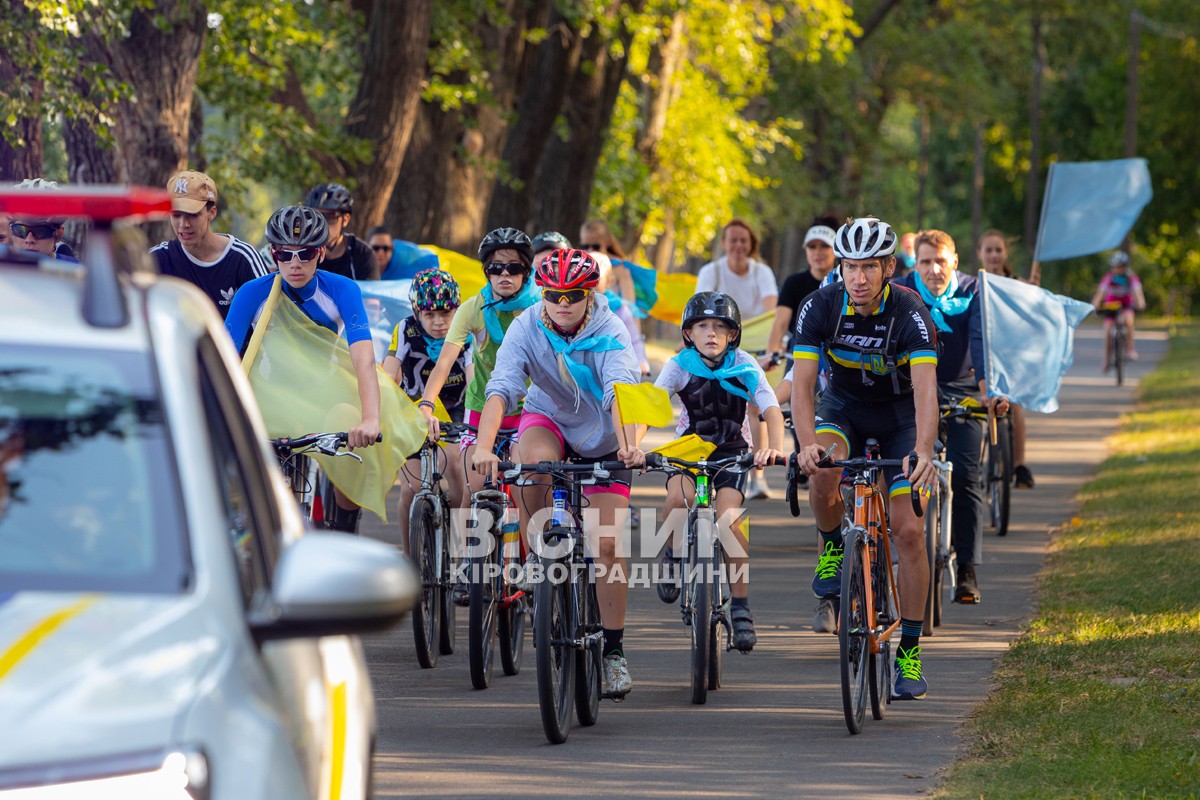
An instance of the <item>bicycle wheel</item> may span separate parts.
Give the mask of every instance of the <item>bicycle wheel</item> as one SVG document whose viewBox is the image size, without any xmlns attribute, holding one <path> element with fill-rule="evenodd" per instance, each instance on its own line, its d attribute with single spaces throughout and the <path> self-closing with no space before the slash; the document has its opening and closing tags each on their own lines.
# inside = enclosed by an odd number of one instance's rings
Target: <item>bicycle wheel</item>
<svg viewBox="0 0 1200 800">
<path fill-rule="evenodd" d="M 441 614 L 441 599 L 444 592 L 437 570 L 436 536 L 433 523 L 434 511 L 431 501 L 424 497 L 417 497 L 410 510 L 409 527 L 410 554 L 419 576 L 421 588 L 417 601 L 412 610 L 412 619 L 418 662 L 423 669 L 436 667 L 438 653 L 436 647 L 439 637 L 439 618 Z"/>
<path fill-rule="evenodd" d="M 602 627 L 594 579 L 590 574 L 582 585 L 577 585 L 575 596 L 579 602 L 579 619 L 582 636 L 585 642 L 592 636 L 593 641 L 577 653 L 575 665 L 575 712 L 579 723 L 584 726 L 594 725 L 597 720 L 601 693 L 603 648 Z"/>
<path fill-rule="evenodd" d="M 703 574 L 711 563 L 711 555 L 701 553 L 714 541 L 711 515 L 698 515 L 693 519 L 685 578 L 689 599 L 691 643 L 691 698 L 693 704 L 705 704 L 707 699 L 710 647 L 713 631 L 711 623 L 713 596 L 711 580 Z"/>
<path fill-rule="evenodd" d="M 1126 336 L 1123 324 L 1119 321 L 1113 324 L 1115 332 L 1112 344 L 1113 349 L 1112 354 L 1112 359 L 1114 367 L 1117 385 L 1121 386 L 1123 382 L 1126 353 Z"/>
<path fill-rule="evenodd" d="M 472 685 L 476 689 L 485 689 L 489 686 L 492 672 L 497 630 L 497 621 L 500 599 L 496 584 L 503 579 L 489 572 L 498 565 L 493 554 L 473 559 L 469 595 L 468 638 L 468 660 Z"/>
<path fill-rule="evenodd" d="M 726 650 L 726 626 L 730 624 L 729 607 L 731 592 L 725 576 L 726 564 L 723 549 L 718 542 L 714 547 L 712 562 L 713 575 L 709 582 L 712 588 L 713 604 L 713 619 L 710 627 L 707 687 L 710 691 L 719 689 L 721 685 L 723 662 L 723 656 Z"/>
<path fill-rule="evenodd" d="M 849 544 L 842 563 L 842 582 L 840 600 L 839 638 L 840 671 L 843 707 L 847 727 L 853 735 L 861 732 L 865 715 L 870 655 L 869 640 L 869 612 L 866 596 L 866 576 L 863 571 L 866 558 L 866 532 L 858 527 L 847 532 L 846 540 Z"/>
<path fill-rule="evenodd" d="M 549 742 L 557 744 L 565 742 L 568 736 L 574 693 L 576 651 L 569 640 L 573 629 L 570 584 L 565 581 L 556 583 L 547 578 L 537 584 L 535 591 L 534 618 L 534 638 L 539 705 L 544 732 Z M 559 563 L 543 558 L 543 567 Z"/>
<path fill-rule="evenodd" d="M 922 635 L 931 637 L 935 626 L 940 624 L 940 611 L 937 607 L 938 603 L 938 581 L 934 578 L 938 575 L 937 558 L 941 537 L 941 486 L 936 481 L 926 507 L 924 526 L 926 545 L 926 557 L 928 562 L 930 579 L 925 606 Z"/>
<path fill-rule="evenodd" d="M 528 605 L 524 597 L 516 599 L 510 599 L 508 607 L 500 609 L 498 616 L 498 635 L 500 646 L 501 663 L 504 674 L 510 676 L 518 674 L 522 665 Z M 509 587 L 505 586 L 504 591 L 510 595 Z"/>
<path fill-rule="evenodd" d="M 1011 424 L 1007 418 L 997 422 L 997 440 L 994 445 L 989 443 L 987 447 L 988 503 L 990 507 L 992 525 L 998 536 L 1005 536 L 1008 531 L 1013 474 L 1012 455 L 1012 437 Z"/>
<path fill-rule="evenodd" d="M 890 654 L 890 643 L 885 641 L 880 643 L 880 653 L 871 653 L 869 660 L 869 692 L 873 719 L 883 720 L 890 697 L 892 660 Z M 899 617 L 899 611 L 895 604 L 893 594 L 894 569 L 882 563 L 881 559 L 875 558 L 872 565 L 872 578 L 877 628 L 884 629 Z M 932 504 L 926 514 L 932 513 Z M 870 643 L 864 642 L 865 647 Z"/>
</svg>

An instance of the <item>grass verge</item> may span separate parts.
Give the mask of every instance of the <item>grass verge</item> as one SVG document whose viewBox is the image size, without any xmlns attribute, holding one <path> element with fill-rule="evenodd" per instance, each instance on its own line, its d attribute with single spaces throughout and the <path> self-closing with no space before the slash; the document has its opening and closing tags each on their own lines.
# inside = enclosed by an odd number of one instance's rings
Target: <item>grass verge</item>
<svg viewBox="0 0 1200 800">
<path fill-rule="evenodd" d="M 1197 798 L 1200 792 L 1200 443 L 1200 328 L 1193 325 L 1179 330 L 1162 365 L 1141 383 L 1137 410 L 1123 419 L 1120 431 L 1110 442 L 1111 454 L 1081 493 L 1081 515 L 1054 536 L 1052 551 L 1041 576 L 1037 615 L 998 663 L 996 688 L 966 723 L 967 752 L 949 771 L 935 798 Z"/>
</svg>

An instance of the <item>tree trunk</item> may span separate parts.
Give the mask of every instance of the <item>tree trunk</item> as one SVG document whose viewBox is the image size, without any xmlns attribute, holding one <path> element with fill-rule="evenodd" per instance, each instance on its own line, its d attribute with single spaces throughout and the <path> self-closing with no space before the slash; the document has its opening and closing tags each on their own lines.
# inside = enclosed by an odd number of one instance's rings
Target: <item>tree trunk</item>
<svg viewBox="0 0 1200 800">
<path fill-rule="evenodd" d="M 114 77 L 130 85 L 134 96 L 117 103 L 113 133 L 116 145 L 115 158 L 110 162 L 104 156 L 98 140 L 91 132 L 68 131 L 68 152 L 73 179 L 90 182 L 101 180 L 164 187 L 173 173 L 187 166 L 190 117 L 200 55 L 206 33 L 206 13 L 204 7 L 179 0 L 157 0 L 153 7 L 134 11 L 128 24 L 129 35 L 121 41 L 107 41 L 101 32 L 106 27 L 94 20 L 84 38 L 87 61 L 107 68 Z"/>
<path fill-rule="evenodd" d="M 611 3 L 609 15 L 619 15 L 622 21 L 618 35 L 619 54 L 614 54 L 613 42 L 600 37 L 595 30 L 584 42 L 580 65 L 572 79 L 565 110 L 569 132 L 567 141 L 554 136 L 548 143 L 539 176 L 537 198 L 534 209 L 534 228 L 538 230 L 576 231 L 586 219 L 595 173 L 619 90 L 626 73 L 627 55 L 633 32 L 624 21 L 629 17 L 621 11 L 623 6 L 633 13 L 640 10 L 643 0 Z"/>
<path fill-rule="evenodd" d="M 1041 139 L 1041 95 L 1042 81 L 1046 60 L 1046 52 L 1041 30 L 1040 13 L 1035 3 L 1031 24 L 1033 60 L 1030 100 L 1030 168 L 1027 176 L 1024 223 L 1024 243 L 1032 252 L 1035 248 L 1040 197 Z"/>
<path fill-rule="evenodd" d="M 916 213 L 917 229 L 924 230 L 925 225 L 926 200 L 928 185 L 930 125 L 930 116 L 927 108 L 921 108 L 919 115 L 919 145 L 917 170 L 918 174 L 918 187 Z"/>
<path fill-rule="evenodd" d="M 972 196 L 971 229 L 972 233 L 971 246 L 973 249 L 979 241 L 982 230 L 983 208 L 983 196 L 985 180 L 986 152 L 984 130 L 984 125 L 981 121 L 974 126 L 974 162 L 972 188 Z M 960 245 L 959 250 L 964 250 Z"/>
<path fill-rule="evenodd" d="M 397 238 L 420 243 L 445 243 L 438 232 L 446 202 L 449 165 L 453 163 L 456 150 L 468 144 L 459 141 L 465 132 L 458 112 L 444 112 L 434 104 L 420 103 L 398 180 L 389 205 L 386 226 Z"/>
<path fill-rule="evenodd" d="M 68 157 L 68 172 L 71 183 L 90 184 L 109 184 L 119 182 L 117 162 L 117 155 L 109 145 L 100 139 L 96 131 L 83 121 L 66 120 L 64 126 L 65 145 Z M 163 179 L 164 186 L 170 176 Z"/>
<path fill-rule="evenodd" d="M 525 85 L 515 119 L 508 129 L 502 159 L 501 174 L 494 185 L 487 215 L 487 230 L 505 226 L 526 228 L 531 220 L 539 166 L 556 118 L 565 100 L 571 75 L 578 69 L 582 39 L 566 20 L 555 11 L 550 21 L 550 32 L 537 49 L 531 74 Z"/>
<path fill-rule="evenodd" d="M 356 227 L 363 232 L 381 223 L 397 181 L 412 132 L 423 81 L 431 27 L 432 0 L 409 0 L 399 3 L 388 0 L 374 0 L 370 14 L 363 73 L 346 121 L 346 131 L 371 143 L 373 159 L 350 171 L 356 176 Z"/>
</svg>

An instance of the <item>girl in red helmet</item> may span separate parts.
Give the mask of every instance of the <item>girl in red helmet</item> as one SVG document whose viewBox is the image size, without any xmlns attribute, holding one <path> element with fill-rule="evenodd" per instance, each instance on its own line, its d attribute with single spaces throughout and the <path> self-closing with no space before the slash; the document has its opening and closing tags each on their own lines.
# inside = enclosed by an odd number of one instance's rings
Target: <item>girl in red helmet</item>
<svg viewBox="0 0 1200 800">
<path fill-rule="evenodd" d="M 644 464 L 644 454 L 634 445 L 634 425 L 621 427 L 614 401 L 614 383 L 638 384 L 641 376 L 625 326 L 610 309 L 606 297 L 595 291 L 601 275 L 595 259 L 584 251 L 559 248 L 535 268 L 535 280 L 542 288 L 542 301 L 512 323 L 499 350 L 485 393 L 486 397 L 473 462 L 475 470 L 495 479 L 498 460 L 492 450 L 502 419 L 525 401 L 518 432 L 517 452 L 521 462 L 553 461 L 573 458 L 585 461 L 621 460 L 631 469 Z M 627 594 L 625 554 L 617 552 L 617 520 L 626 518 L 632 472 L 627 470 L 615 473 L 613 486 L 585 488 L 591 508 L 598 509 L 600 530 L 589 531 L 594 557 L 605 569 L 597 585 L 604 635 L 604 697 L 623 697 L 632 687 L 622 642 Z M 525 527 L 550 502 L 546 486 L 522 487 L 522 526 L 532 557 L 540 546 L 540 537 L 528 537 Z"/>
</svg>

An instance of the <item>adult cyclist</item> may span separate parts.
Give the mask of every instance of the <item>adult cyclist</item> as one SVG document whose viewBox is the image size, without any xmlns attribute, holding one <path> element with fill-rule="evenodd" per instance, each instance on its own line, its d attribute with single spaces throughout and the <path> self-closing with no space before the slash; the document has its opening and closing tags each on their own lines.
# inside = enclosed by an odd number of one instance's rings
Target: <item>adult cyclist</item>
<svg viewBox="0 0 1200 800">
<path fill-rule="evenodd" d="M 361 292 L 354 280 L 317 268 L 325 256 L 329 229 L 324 217 L 316 210 L 303 206 L 287 206 L 276 211 L 267 223 L 266 235 L 278 273 L 264 276 L 244 284 L 235 294 L 226 319 L 226 326 L 239 352 L 243 352 L 251 331 L 259 318 L 276 280 L 283 281 L 283 294 L 314 322 L 344 337 L 347 341 L 356 376 L 361 413 L 360 422 L 347 431 L 349 450 L 373 445 L 380 432 L 380 396 L 371 331 Z M 360 509 L 338 490 L 328 527 L 347 532 L 356 532 Z"/>
<path fill-rule="evenodd" d="M 909 502 L 913 488 L 925 489 L 936 476 L 931 457 L 937 428 L 937 341 L 933 322 L 918 294 L 888 283 L 896 268 L 897 235 L 888 224 L 870 216 L 846 223 L 837 230 L 834 243 L 843 283 L 822 288 L 807 297 L 798 315 L 795 338 L 792 404 L 794 425 L 801 446 L 797 456 L 800 469 L 810 477 L 808 495 L 820 538 L 821 551 L 812 591 L 820 599 L 813 630 L 834 631 L 832 601 L 840 591 L 843 548 L 841 525 L 843 513 L 838 471 L 817 467 L 824 451 L 835 444 L 839 458 L 860 456 L 868 437 L 879 441 L 884 459 L 904 459 L 904 467 L 883 469 L 890 499 L 889 522 L 900 560 L 899 574 L 901 635 L 896 654 L 896 680 L 892 691 L 893 699 L 920 699 L 927 693 L 919 642 L 930 575 L 921 523 Z M 830 364 L 830 382 L 819 401 L 814 400 L 821 354 Z M 908 459 L 914 449 L 918 457 L 915 464 Z"/>
<path fill-rule="evenodd" d="M 324 183 L 313 187 L 306 196 L 304 206 L 315 209 L 324 217 L 329 230 L 322 270 L 362 281 L 380 280 L 379 265 L 370 246 L 347 231 L 353 208 L 353 200 L 347 188 L 338 183 Z"/>
</svg>

